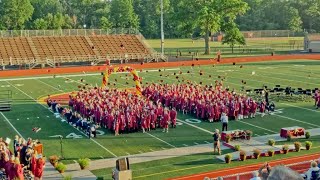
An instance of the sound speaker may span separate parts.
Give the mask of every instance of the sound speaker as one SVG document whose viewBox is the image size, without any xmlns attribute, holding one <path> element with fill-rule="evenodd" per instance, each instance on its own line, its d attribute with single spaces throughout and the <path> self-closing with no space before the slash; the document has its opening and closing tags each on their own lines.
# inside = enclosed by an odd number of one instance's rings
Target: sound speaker
<svg viewBox="0 0 320 180">
<path fill-rule="evenodd" d="M 127 156 L 126 158 L 122 158 L 117 160 L 116 163 L 116 168 L 118 171 L 122 171 L 129 170 L 130 168 L 129 164 L 129 160 Z"/>
</svg>

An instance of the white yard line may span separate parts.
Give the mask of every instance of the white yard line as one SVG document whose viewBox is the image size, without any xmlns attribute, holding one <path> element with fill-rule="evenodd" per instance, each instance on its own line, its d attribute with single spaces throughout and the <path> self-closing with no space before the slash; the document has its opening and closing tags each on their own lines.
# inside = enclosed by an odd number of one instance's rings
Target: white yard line
<svg viewBox="0 0 320 180">
<path fill-rule="evenodd" d="M 152 137 L 157 139 L 162 142 L 174 148 L 175 148 L 177 147 L 173 145 L 155 136 L 151 134 L 146 132 L 146 134 L 147 134 Z"/>
<path fill-rule="evenodd" d="M 318 125 L 306 122 L 292 118 L 289 117 L 276 114 L 273 114 L 276 116 L 288 119 L 294 121 L 306 124 L 317 127 L 320 127 L 320 125 Z"/>
<path fill-rule="evenodd" d="M 183 123 L 184 123 L 190 126 L 200 130 L 206 132 L 210 134 L 212 134 L 214 133 L 210 131 L 205 129 L 192 124 L 182 120 L 178 119 L 176 120 Z"/>
<path fill-rule="evenodd" d="M 239 121 L 236 122 L 240 122 L 254 127 L 268 131 L 274 133 L 279 133 L 262 127 L 251 124 L 244 121 L 239 120 Z"/>
<path fill-rule="evenodd" d="M 35 99 L 23 91 L 12 84 L 10 82 L 6 81 L 7 83 L 22 93 L 34 101 L 38 103 L 37 104 L 41 105 L 43 107 L 49 111 L 51 112 L 47 107 L 42 104 L 41 104 Z M 94 140 L 95 139 L 90 138 L 91 142 L 92 141 L 105 150 L 115 157 L 117 157 L 116 155 L 105 147 L 101 145 L 101 144 Z M 83 132 L 77 129 L 80 133 L 84 134 Z"/>
<path fill-rule="evenodd" d="M 286 105 L 297 108 L 306 110 L 314 112 L 320 113 L 320 111 L 315 110 L 307 108 L 305 108 L 293 105 L 285 103 L 280 103 Z"/>
<path fill-rule="evenodd" d="M 5 115 L 1 112 L 0 113 L 9 124 L 13 129 L 21 138 L 25 139 L 21 134 L 12 124 Z"/>
<path fill-rule="evenodd" d="M 61 92 L 65 92 L 64 91 L 47 83 L 44 82 L 38 79 L 35 79 L 38 81 L 50 87 L 52 87 L 52 88 L 57 90 Z"/>
</svg>

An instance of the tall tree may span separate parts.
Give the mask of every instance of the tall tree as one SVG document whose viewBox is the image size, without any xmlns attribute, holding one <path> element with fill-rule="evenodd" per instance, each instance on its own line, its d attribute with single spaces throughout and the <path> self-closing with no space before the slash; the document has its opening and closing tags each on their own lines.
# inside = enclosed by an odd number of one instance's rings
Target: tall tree
<svg viewBox="0 0 320 180">
<path fill-rule="evenodd" d="M 133 6 L 132 0 L 113 0 L 112 2 L 111 0 L 110 15 L 110 19 L 113 25 L 113 27 L 118 28 L 138 28 L 139 26 L 139 20 L 137 15 L 135 14 Z"/>
<path fill-rule="evenodd" d="M 233 22 L 226 24 L 225 35 L 222 42 L 224 44 L 229 44 L 232 49 L 232 53 L 234 53 L 234 49 L 235 45 L 245 45 L 246 43 L 245 39 L 243 35 L 240 31 L 236 24 Z"/>
<path fill-rule="evenodd" d="M 292 7 L 291 8 L 290 6 L 289 11 L 290 16 L 288 22 L 288 26 L 291 31 L 297 32 L 301 32 L 302 30 L 302 21 L 300 16 L 298 10 Z"/>
<path fill-rule="evenodd" d="M 31 19 L 32 14 L 34 10 L 33 6 L 32 5 L 29 0 L 1 0 L 0 3 L 0 27 L 11 30 L 24 29 L 25 25 L 26 22 Z"/>
<path fill-rule="evenodd" d="M 217 32 L 220 30 L 221 26 L 225 21 L 232 22 L 236 19 L 237 16 L 245 13 L 249 8 L 247 3 L 242 0 L 196 0 L 192 1 L 188 0 L 180 0 L 180 14 L 183 20 L 183 26 L 188 27 L 193 27 L 194 28 L 199 27 L 203 36 L 204 34 L 205 42 L 205 54 L 210 54 L 209 37 L 212 32 Z M 191 26 L 188 24 L 191 23 Z"/>
</svg>

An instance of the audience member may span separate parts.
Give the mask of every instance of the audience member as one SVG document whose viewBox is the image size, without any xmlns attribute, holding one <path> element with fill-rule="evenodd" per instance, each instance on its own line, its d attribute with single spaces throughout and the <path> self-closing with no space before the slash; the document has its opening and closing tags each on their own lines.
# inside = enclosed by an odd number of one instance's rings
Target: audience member
<svg viewBox="0 0 320 180">
<path fill-rule="evenodd" d="M 261 180 L 261 178 L 259 176 L 259 172 L 258 171 L 254 171 L 252 174 L 253 177 L 249 180 Z"/>
<path fill-rule="evenodd" d="M 303 177 L 301 175 L 287 167 L 283 166 L 276 166 L 272 168 L 269 175 L 268 180 L 303 180 Z"/>
<path fill-rule="evenodd" d="M 319 180 L 320 178 L 320 168 L 319 168 L 317 163 L 314 161 L 311 162 L 311 166 L 310 169 L 306 172 L 305 176 L 306 174 L 306 179 L 309 180 Z"/>
</svg>

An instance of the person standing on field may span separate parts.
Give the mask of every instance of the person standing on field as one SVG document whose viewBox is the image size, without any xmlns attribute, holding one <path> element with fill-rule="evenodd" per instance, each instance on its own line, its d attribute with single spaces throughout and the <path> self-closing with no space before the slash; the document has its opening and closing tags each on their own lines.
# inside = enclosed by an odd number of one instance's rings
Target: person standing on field
<svg viewBox="0 0 320 180">
<path fill-rule="evenodd" d="M 227 131 L 228 129 L 228 117 L 224 111 L 221 116 L 221 119 L 220 119 L 222 123 L 222 131 L 225 131 L 223 130 Z"/>
<path fill-rule="evenodd" d="M 214 143 L 213 142 L 214 148 L 214 153 L 215 155 L 216 151 L 220 154 L 218 155 L 221 155 L 220 143 L 220 139 L 221 137 L 218 129 L 216 129 L 214 135 L 213 133 L 213 137 Z"/>
</svg>

